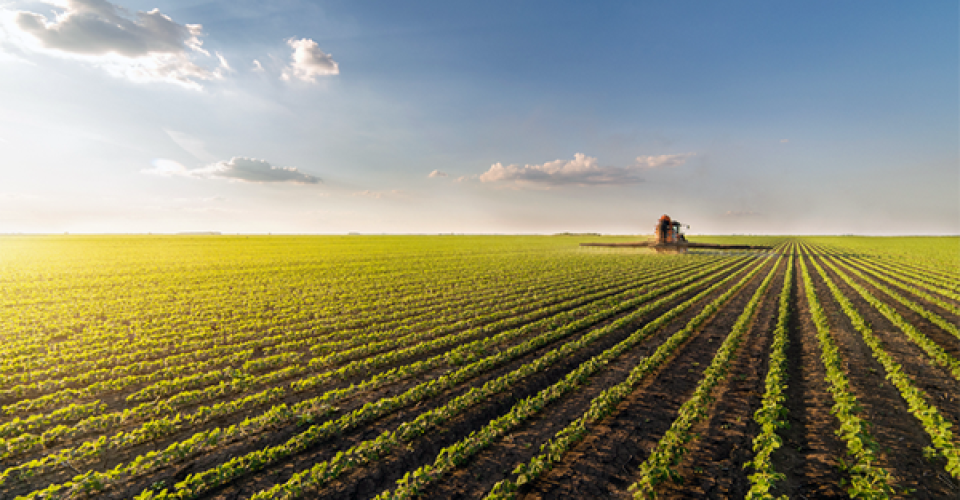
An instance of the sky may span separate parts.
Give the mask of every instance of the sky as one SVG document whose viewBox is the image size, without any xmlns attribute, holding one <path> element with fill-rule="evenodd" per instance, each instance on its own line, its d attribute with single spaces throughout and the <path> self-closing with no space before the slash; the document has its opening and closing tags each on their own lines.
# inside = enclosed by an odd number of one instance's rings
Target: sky
<svg viewBox="0 0 960 500">
<path fill-rule="evenodd" d="M 688 234 L 960 234 L 960 125 L 957 1 L 772 1 L 570 2 L 329 1 L 0 0 L 0 233 L 166 233 L 192 231 L 235 233 L 650 233 L 662 213 L 691 226 Z"/>
</svg>

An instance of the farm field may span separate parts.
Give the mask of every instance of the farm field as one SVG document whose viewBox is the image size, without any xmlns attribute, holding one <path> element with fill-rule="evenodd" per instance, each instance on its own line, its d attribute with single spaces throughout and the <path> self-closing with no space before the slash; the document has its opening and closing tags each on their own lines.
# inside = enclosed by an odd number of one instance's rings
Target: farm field
<svg viewBox="0 0 960 500">
<path fill-rule="evenodd" d="M 579 248 L 578 242 L 627 238 L 572 236 L 82 236 L 0 236 L 0 498 L 108 498 L 177 499 L 366 498 L 735 498 L 960 497 L 960 238 L 770 237 L 691 237 L 693 241 L 772 245 L 770 252 L 699 251 L 667 256 L 640 249 Z"/>
</svg>

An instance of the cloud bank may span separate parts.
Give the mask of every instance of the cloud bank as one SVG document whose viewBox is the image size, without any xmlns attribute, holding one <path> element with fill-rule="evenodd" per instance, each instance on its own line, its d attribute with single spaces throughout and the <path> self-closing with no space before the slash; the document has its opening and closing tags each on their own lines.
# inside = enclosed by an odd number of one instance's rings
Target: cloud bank
<svg viewBox="0 0 960 500">
<path fill-rule="evenodd" d="M 214 178 L 240 181 L 254 183 L 280 183 L 317 184 L 321 182 L 319 178 L 300 172 L 296 167 L 277 167 L 264 160 L 241 157 L 234 157 L 228 161 L 220 161 L 198 169 L 188 169 L 174 160 L 158 159 L 153 161 L 154 168 L 142 170 L 142 173 L 169 177 L 176 176 L 196 178 Z"/>
<path fill-rule="evenodd" d="M 52 21 L 35 12 L 18 11 L 13 14 L 13 29 L 33 41 L 31 48 L 40 52 L 84 60 L 101 67 L 111 73 L 137 81 L 167 81 L 193 88 L 199 88 L 198 80 L 220 78 L 230 65 L 217 53 L 220 64 L 217 69 L 211 70 L 195 64 L 191 58 L 198 54 L 210 56 L 201 46 L 202 25 L 196 24 L 179 24 L 157 9 L 147 12 L 139 11 L 134 14 L 105 0 L 65 0 L 61 2 L 48 2 L 63 10 Z"/>
<path fill-rule="evenodd" d="M 338 64 L 333 60 L 331 55 L 323 52 L 315 41 L 308 39 L 291 39 L 287 42 L 294 50 L 291 64 L 282 71 L 281 79 L 289 81 L 295 79 L 307 82 L 314 83 L 317 76 L 335 75 L 339 74 Z"/>
<path fill-rule="evenodd" d="M 597 159 L 577 152 L 573 160 L 557 160 L 537 165 L 527 165 L 521 166 L 514 164 L 504 166 L 502 163 L 493 164 L 488 171 L 476 177 L 480 182 L 498 184 L 518 188 L 530 187 L 537 188 L 548 188 L 566 186 L 597 186 L 631 184 L 643 182 L 639 172 L 655 168 L 680 166 L 695 152 L 675 155 L 645 156 L 637 157 L 633 165 L 626 167 L 604 167 L 599 165 Z"/>
</svg>

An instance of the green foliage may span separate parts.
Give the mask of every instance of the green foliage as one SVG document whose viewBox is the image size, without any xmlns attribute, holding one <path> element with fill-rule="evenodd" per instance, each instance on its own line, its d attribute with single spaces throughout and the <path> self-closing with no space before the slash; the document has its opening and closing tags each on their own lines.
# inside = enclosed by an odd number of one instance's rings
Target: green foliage
<svg viewBox="0 0 960 500">
<path fill-rule="evenodd" d="M 888 471 L 876 466 L 879 447 L 869 431 L 869 424 L 862 418 L 860 406 L 849 388 L 849 380 L 844 370 L 844 365 L 830 329 L 830 325 L 816 292 L 806 264 L 808 254 L 805 250 L 799 260 L 808 306 L 817 331 L 817 336 L 821 350 L 821 358 L 826 371 L 826 377 L 834 402 L 831 411 L 841 424 L 837 434 L 846 444 L 850 462 L 843 461 L 850 483 L 847 493 L 853 498 L 885 498 L 893 493 L 893 489 L 889 484 L 892 479 Z"/>
<path fill-rule="evenodd" d="M 713 400 L 710 392 L 726 377 L 731 360 L 735 354 L 744 334 L 748 331 L 750 324 L 778 269 L 780 262 L 779 258 L 752 296 L 729 333 L 715 354 L 711 363 L 705 371 L 691 398 L 681 405 L 676 419 L 658 443 L 656 447 L 640 466 L 641 479 L 631 485 L 630 489 L 635 499 L 656 498 L 656 486 L 668 479 L 677 482 L 682 482 L 682 477 L 675 468 L 681 464 L 688 443 L 695 438 L 691 431 L 694 425 L 707 416 Z"/>
<path fill-rule="evenodd" d="M 746 497 L 750 500 L 770 499 L 774 498 L 771 492 L 778 481 L 785 479 L 784 474 L 775 471 L 772 461 L 772 454 L 782 446 L 782 440 L 776 432 L 788 425 L 787 418 L 788 412 L 785 405 L 788 361 L 786 352 L 789 345 L 788 326 L 791 316 L 791 290 L 794 280 L 794 253 L 791 251 L 782 288 L 779 295 L 777 324 L 774 331 L 768 370 L 765 380 L 765 391 L 760 408 L 754 413 L 754 419 L 762 430 L 753 440 L 754 458 L 743 466 L 750 467 L 756 471 L 749 476 L 751 487 Z"/>
<path fill-rule="evenodd" d="M 489 493 L 490 498 L 508 498 L 554 466 L 645 379 L 669 362 L 673 353 L 769 263 L 766 253 L 720 252 L 662 256 L 635 251 L 599 252 L 576 247 L 583 240 L 625 241 L 637 238 L 572 235 L 552 237 L 181 237 L 0 237 L 0 400 L 1 487 L 20 479 L 39 486 L 25 498 L 98 497 L 132 481 L 150 485 L 137 499 L 199 498 L 227 483 L 280 463 L 339 434 L 364 427 L 397 411 L 430 400 L 510 362 L 539 351 L 521 366 L 307 469 L 254 498 L 308 498 L 332 480 L 385 459 L 490 398 L 504 393 L 631 324 L 644 325 L 625 339 L 572 369 L 567 376 L 438 454 L 433 461 L 409 473 L 382 498 L 412 498 L 539 413 L 590 383 L 606 366 L 690 309 L 698 314 L 635 367 L 623 383 L 606 388 L 575 421 L 563 429 Z M 857 252 L 845 247 L 803 247 L 820 275 L 824 265 L 926 352 L 938 366 L 957 375 L 957 362 L 890 306 L 896 302 L 956 336 L 956 327 L 925 303 L 956 315 L 957 275 L 936 252 L 909 261 L 896 251 L 862 245 Z M 675 479 L 694 425 L 711 414 L 713 389 L 722 381 L 773 274 L 769 273 L 704 373 L 696 391 L 644 466 L 638 493 L 651 495 L 658 480 Z M 876 468 L 876 443 L 850 389 L 822 310 L 814 297 L 811 303 L 847 455 L 850 495 L 861 497 L 881 496 L 890 492 L 884 470 Z M 792 274 L 786 274 L 762 407 L 754 416 L 762 431 L 755 437 L 751 498 L 768 498 L 782 475 L 773 469 L 771 457 L 782 444 L 776 433 L 785 425 L 786 335 Z M 957 476 L 956 438 L 927 395 L 915 386 L 838 297 L 932 441 L 924 455 Z M 170 483 L 149 481 L 159 471 L 281 427 L 298 429 L 287 441 L 241 454 Z M 349 412 L 338 409 L 353 398 L 404 381 L 417 381 L 404 391 L 376 399 Z M 715 242 L 781 244 L 783 238 L 738 238 Z M 804 259 L 798 259 L 803 281 L 810 280 Z M 100 464 L 116 455 L 123 458 L 105 470 Z M 58 484 L 42 483 L 44 476 L 61 478 Z"/>
<path fill-rule="evenodd" d="M 589 431 L 589 425 L 593 424 L 612 413 L 618 404 L 626 398 L 639 383 L 656 370 L 670 357 L 672 353 L 690 337 L 696 329 L 711 317 L 719 307 L 727 302 L 754 276 L 760 271 L 762 264 L 756 264 L 737 281 L 709 304 L 704 305 L 700 313 L 690 320 L 682 330 L 674 334 L 656 349 L 653 354 L 643 359 L 630 373 L 627 380 L 608 389 L 592 400 L 589 408 L 582 416 L 558 432 L 553 439 L 541 447 L 541 454 L 532 458 L 529 462 L 520 465 L 513 471 L 517 478 L 498 482 L 487 495 L 486 499 L 514 499 L 518 486 L 534 481 L 563 458 L 564 453 L 581 440 Z M 716 283 L 648 324 L 632 337 L 642 338 L 662 327 L 681 313 L 733 280 L 736 275 L 731 274 L 728 278 Z"/>
<path fill-rule="evenodd" d="M 913 382 L 903 369 L 885 349 L 882 342 L 873 332 L 872 328 L 819 264 L 814 259 L 813 264 L 821 278 L 828 286 L 833 296 L 871 350 L 874 358 L 885 368 L 886 378 L 894 384 L 908 405 L 909 410 L 921 423 L 939 454 L 946 459 L 946 471 L 955 478 L 960 479 L 960 450 L 950 429 L 952 423 L 943 418 L 937 408 L 928 402 L 931 398 Z M 930 356 L 957 376 L 955 360 L 940 349 L 936 344 L 928 345 L 929 340 L 910 325 L 888 306 L 878 301 L 860 286 L 851 280 L 839 269 L 827 260 L 823 259 L 824 263 L 834 271 L 869 303 L 882 312 L 908 336 L 922 347 Z M 871 487 L 876 482 L 865 480 L 858 482 L 853 480 L 853 487 L 857 490 Z"/>
</svg>

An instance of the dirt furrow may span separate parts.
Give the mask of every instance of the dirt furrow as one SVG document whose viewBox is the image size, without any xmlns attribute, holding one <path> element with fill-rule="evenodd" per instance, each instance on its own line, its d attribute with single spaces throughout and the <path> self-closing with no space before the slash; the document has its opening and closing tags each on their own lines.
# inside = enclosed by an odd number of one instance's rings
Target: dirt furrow
<svg viewBox="0 0 960 500">
<path fill-rule="evenodd" d="M 764 297 L 735 357 L 725 380 L 714 389 L 715 402 L 708 411 L 709 417 L 693 428 L 692 432 L 699 437 L 688 445 L 688 453 L 677 470 L 683 478 L 682 485 L 671 483 L 662 486 L 662 495 L 667 498 L 690 496 L 699 496 L 711 498 L 727 498 L 742 497 L 750 490 L 748 475 L 752 472 L 742 466 L 753 457 L 752 441 L 760 429 L 753 420 L 753 414 L 761 405 L 765 387 L 765 379 L 769 364 L 769 351 L 777 321 L 780 291 L 783 285 L 787 263 L 786 258 L 781 264 Z"/>
<path fill-rule="evenodd" d="M 902 268 L 895 267 L 889 262 L 878 259 L 861 259 L 859 260 L 869 261 L 871 265 L 887 276 L 891 276 L 895 279 L 900 281 L 907 282 L 925 292 L 933 295 L 943 300 L 956 306 L 960 306 L 960 301 L 944 294 L 944 288 L 942 284 L 935 284 L 935 280 L 931 280 L 927 277 L 921 274 Z M 953 292 L 957 291 L 955 286 Z"/>
<path fill-rule="evenodd" d="M 707 304 L 724 292 L 719 289 L 701 300 L 699 304 L 677 317 L 670 324 L 612 363 L 602 372 L 592 377 L 589 383 L 560 402 L 552 405 L 511 433 L 507 438 L 496 443 L 473 458 L 468 465 L 463 467 L 425 493 L 423 497 L 437 500 L 451 498 L 477 498 L 482 496 L 497 482 L 507 478 L 516 466 L 527 461 L 540 452 L 540 446 L 552 438 L 557 432 L 582 415 L 593 399 L 606 389 L 623 381 L 638 362 L 651 353 L 672 334 L 682 329 L 687 322 L 698 314 L 703 305 Z"/>
<path fill-rule="evenodd" d="M 889 471 L 893 477 L 893 486 L 900 493 L 909 493 L 916 498 L 949 498 L 957 493 L 952 484 L 942 481 L 937 472 L 943 466 L 924 457 L 923 448 L 932 446 L 932 442 L 917 419 L 910 413 L 906 403 L 895 386 L 885 380 L 883 366 L 872 357 L 872 352 L 833 297 L 829 289 L 817 272 L 813 272 L 812 276 L 817 294 L 830 321 L 831 329 L 846 365 L 851 390 L 857 398 L 867 421 L 871 424 L 871 432 L 878 442 L 881 449 L 879 465 Z M 843 295 L 852 300 L 857 294 L 851 290 L 846 290 Z M 843 288 L 837 276 L 831 276 L 833 281 Z M 866 313 L 866 308 L 858 307 L 860 314 Z"/>
<path fill-rule="evenodd" d="M 409 450 L 373 464 L 373 468 L 385 469 L 390 472 L 373 472 L 366 468 L 339 480 L 326 489 L 323 494 L 336 498 L 350 498 L 354 495 L 363 496 L 367 491 L 377 490 L 373 494 L 393 484 L 408 469 L 417 467 L 427 460 L 431 460 L 439 450 L 508 410 L 516 401 L 553 383 L 585 360 L 623 338 L 630 332 L 624 330 L 609 335 L 579 354 L 517 386 L 513 391 L 479 408 L 469 411 L 467 416 L 453 420 L 435 433 L 418 440 Z M 247 496 L 272 485 L 286 481 L 293 474 L 310 467 L 315 463 L 329 459 L 339 451 L 345 450 L 365 440 L 373 438 L 385 431 L 391 431 L 404 422 L 412 420 L 422 413 L 441 406 L 473 387 L 479 387 L 488 381 L 514 370 L 567 341 L 578 339 L 585 334 L 586 330 L 566 339 L 556 342 L 508 363 L 424 403 L 394 413 L 360 429 L 345 434 L 315 447 L 283 463 L 211 493 L 210 498 L 230 498 L 238 494 Z M 380 395 L 365 397 L 363 402 L 378 400 Z M 616 320 L 612 318 L 590 328 L 596 328 Z M 684 299 L 678 299 L 661 309 L 665 310 Z M 425 377 L 410 382 L 409 386 L 425 381 Z M 253 450 L 263 446 L 247 445 L 244 450 Z M 237 453 L 217 453 L 225 458 Z M 714 277 L 702 283 L 714 282 Z M 402 392 L 399 386 L 393 394 Z"/>
<path fill-rule="evenodd" d="M 623 330 L 611 333 L 586 349 L 543 372 L 537 374 L 512 387 L 509 392 L 501 394 L 442 425 L 439 429 L 410 443 L 406 450 L 395 450 L 391 456 L 347 475 L 334 482 L 313 497 L 338 499 L 357 498 L 369 498 L 392 486 L 405 473 L 432 461 L 440 450 L 456 442 L 506 412 L 518 401 L 539 391 L 560 379 L 584 361 L 626 337 L 633 330 L 642 326 L 646 320 Z M 337 440 L 324 446 L 324 450 L 298 457 L 292 473 L 320 461 L 329 459 L 336 451 L 345 450 L 384 431 L 391 431 L 404 422 L 412 420 L 425 411 L 441 406 L 473 387 L 480 387 L 485 383 L 512 371 L 562 344 L 565 340 L 545 347 L 478 378 L 414 411 L 400 411 L 373 426 L 377 430 L 349 440 Z M 247 495 L 288 479 L 288 474 L 281 478 L 256 484 L 246 484 L 242 481 L 226 490 L 238 490 Z M 582 337 L 588 331 L 584 331 L 568 339 L 572 342 Z M 218 494 L 213 498 L 230 498 Z"/>
<path fill-rule="evenodd" d="M 756 277 L 697 331 L 656 374 L 652 376 L 618 407 L 616 413 L 596 425 L 588 436 L 564 457 L 563 461 L 533 484 L 522 488 L 523 498 L 529 499 L 622 497 L 628 494 L 627 488 L 638 479 L 638 468 L 672 423 L 680 406 L 689 398 L 723 340 L 727 335 L 752 294 L 761 283 L 763 270 Z"/>
<path fill-rule="evenodd" d="M 159 380 L 131 384 L 119 391 L 113 391 L 91 397 L 73 400 L 72 403 L 84 403 L 99 400 L 107 406 L 104 412 L 120 411 L 130 406 L 125 397 L 142 389 L 156 384 Z M 415 318 L 417 323 L 391 326 L 398 328 L 406 327 L 409 333 L 423 330 L 422 324 L 433 320 L 450 306 L 445 306 L 439 297 L 435 302 L 423 307 L 418 306 L 411 312 L 406 312 L 401 322 Z M 497 291 L 492 290 L 478 291 L 472 301 L 468 298 L 460 299 L 455 303 L 466 306 L 472 303 L 491 304 L 496 302 Z M 621 277 L 614 283 L 605 283 L 598 280 L 592 282 L 591 294 L 626 287 L 630 280 Z M 316 342 L 323 343 L 342 340 L 342 336 L 322 329 L 310 337 Z M 254 361 L 274 353 L 267 354 L 264 349 L 257 347 L 249 360 Z M 307 355 L 303 361 L 305 365 L 313 356 L 308 346 L 296 349 L 299 353 Z M 0 396 L 0 404 L 6 405 L 18 402 L 21 398 L 9 398 Z M 223 334 L 219 346 L 226 346 L 231 343 L 229 335 Z M 575 283 L 575 277 L 564 276 L 558 282 L 570 284 Z M 64 388 L 83 389 L 91 384 L 69 384 Z M 288 325 L 283 329 L 291 334 L 298 333 L 302 330 Z M 11 420 L 14 416 L 0 416 L 0 423 Z M 526 314 L 531 311 L 517 309 L 516 315 Z M 217 380 L 191 389 L 198 389 L 220 381 Z M 541 288 L 552 288 L 554 283 L 542 284 Z M 31 394 L 31 398 L 41 396 L 49 392 Z M 515 294 L 507 294 L 514 299 L 521 298 Z M 226 368 L 223 366 L 217 366 L 209 371 Z M 344 347 L 330 349 L 331 352 L 344 349 Z M 140 361 L 151 361 L 156 358 L 148 358 Z M 306 328 L 316 330 L 316 325 Z M 211 331 L 212 336 L 221 335 Z M 166 380 L 176 378 L 170 375 Z"/>
<path fill-rule="evenodd" d="M 929 320 L 866 281 L 847 270 L 850 266 L 861 272 L 865 272 L 863 268 L 858 266 L 851 266 L 848 261 L 838 262 L 833 260 L 834 264 L 839 264 L 847 275 L 871 294 L 892 307 L 902 316 L 926 335 L 936 342 L 954 357 L 960 357 L 960 339 Z M 960 317 L 926 300 L 896 286 L 895 282 L 891 283 L 875 276 L 866 273 L 873 280 L 890 289 L 899 295 L 928 311 L 938 315 L 949 323 L 955 325 L 960 324 Z"/>
<path fill-rule="evenodd" d="M 204 470 L 224 459 L 266 446 L 278 444 L 304 429 L 296 425 L 287 425 L 277 429 L 271 429 L 257 435 L 247 437 L 244 441 L 223 446 L 216 452 L 199 459 L 168 467 L 158 474 L 152 474 L 142 481 L 135 481 L 141 489 L 162 481 L 168 486 L 192 473 Z M 247 418 L 257 416 L 268 408 L 254 407 L 231 415 L 213 420 L 200 427 L 188 428 L 155 441 L 118 451 L 99 463 L 92 464 L 97 470 L 105 470 L 145 453 L 164 448 L 170 443 L 188 438 L 197 432 L 218 427 L 222 428 L 238 423 Z M 377 390 L 361 394 L 337 405 L 340 411 L 335 417 L 358 408 L 367 402 L 376 400 L 382 397 L 394 395 L 425 380 L 439 376 L 452 369 L 444 368 L 434 370 L 415 379 L 407 379 Z M 16 481 L 7 486 L 0 493 L 21 494 L 44 485 L 68 480 L 76 473 L 71 470 L 62 470 L 36 476 L 25 481 Z M 344 387 L 390 368 L 386 367 L 367 374 L 356 375 L 344 380 L 333 380 L 314 390 L 290 395 L 281 402 L 292 404 L 334 388 Z M 422 354 L 408 363 L 427 358 L 429 354 Z M 523 337 L 528 338 L 532 332 Z M 545 331 L 542 327 L 538 332 Z"/>
<path fill-rule="evenodd" d="M 785 494 L 792 498 L 815 498 L 836 499 L 848 497 L 840 485 L 843 477 L 839 469 L 839 459 L 846 453 L 845 447 L 836 434 L 839 424 L 831 412 L 833 401 L 830 395 L 815 326 L 812 321 L 803 280 L 795 279 L 792 304 L 797 304 L 789 326 L 790 342 L 787 352 L 790 360 L 786 393 L 789 427 L 781 430 L 784 445 L 774 453 L 772 459 L 776 471 L 785 474 L 785 480 L 778 484 L 775 495 Z M 795 264 L 795 274 L 800 275 L 799 264 Z"/>
</svg>

